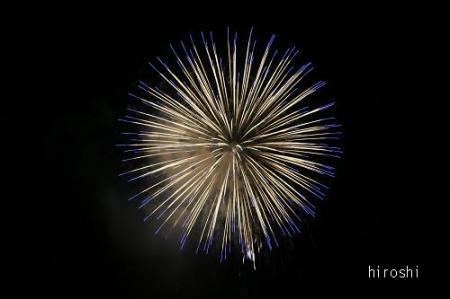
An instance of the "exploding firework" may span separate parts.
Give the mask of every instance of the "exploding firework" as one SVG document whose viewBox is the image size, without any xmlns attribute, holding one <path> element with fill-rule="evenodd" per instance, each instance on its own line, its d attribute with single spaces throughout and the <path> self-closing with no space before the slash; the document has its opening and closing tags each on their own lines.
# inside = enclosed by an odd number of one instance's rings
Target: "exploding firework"
<svg viewBox="0 0 450 299">
<path fill-rule="evenodd" d="M 209 251 L 214 239 L 219 243 L 221 260 L 229 255 L 234 246 L 241 251 L 244 257 L 254 261 L 256 253 L 264 247 L 271 249 L 279 244 L 278 236 L 298 233 L 303 214 L 315 215 L 311 198 L 323 198 L 326 186 L 316 180 L 322 176 L 334 176 L 334 168 L 323 163 L 330 157 L 340 157 L 340 148 L 334 145 L 340 133 L 333 117 L 321 117 L 322 111 L 334 105 L 330 104 L 310 109 L 303 104 L 305 99 L 326 84 L 322 80 L 302 88 L 300 84 L 313 68 L 309 62 L 296 69 L 293 65 L 299 50 L 290 47 L 284 53 L 272 52 L 273 35 L 258 56 L 251 31 L 241 50 L 238 46 L 237 33 L 231 37 L 228 30 L 226 47 L 218 48 L 211 33 L 206 37 L 202 32 L 200 48 L 191 35 L 188 45 L 182 41 L 178 50 L 171 46 L 177 66 L 170 67 L 158 57 L 158 65 L 150 64 L 164 83 L 154 87 L 139 81 L 138 94 L 130 94 L 141 103 L 142 109 L 132 109 L 121 121 L 132 124 L 135 130 L 124 134 L 131 137 L 130 143 L 121 145 L 130 156 L 123 160 L 134 163 L 132 169 L 122 174 L 129 176 L 130 181 L 140 180 L 146 184 L 130 199 L 141 199 L 140 207 L 147 210 L 146 220 L 153 217 L 159 219 L 157 233 L 164 227 L 181 228 L 180 245 L 184 246 L 188 237 L 195 234 L 198 243 L 197 250 Z"/>
</svg>

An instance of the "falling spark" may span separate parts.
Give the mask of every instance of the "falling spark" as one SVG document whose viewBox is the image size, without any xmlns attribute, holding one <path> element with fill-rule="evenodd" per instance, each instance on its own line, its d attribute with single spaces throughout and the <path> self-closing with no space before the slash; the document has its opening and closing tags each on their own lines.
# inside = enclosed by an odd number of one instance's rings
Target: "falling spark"
<svg viewBox="0 0 450 299">
<path fill-rule="evenodd" d="M 341 149 L 332 145 L 340 136 L 333 117 L 320 118 L 321 111 L 331 107 L 333 103 L 311 109 L 303 105 L 305 99 L 325 85 L 322 80 L 306 88 L 299 88 L 300 83 L 313 69 L 310 62 L 296 69 L 292 66 L 299 51 L 291 47 L 281 55 L 271 49 L 274 39 L 273 35 L 258 59 L 255 53 L 256 41 L 253 41 L 251 30 L 245 46 L 239 50 L 236 33 L 232 38 L 228 30 L 224 59 L 214 41 L 212 33 L 207 37 L 203 34 L 200 48 L 191 35 L 189 46 L 182 42 L 179 51 L 170 46 L 177 63 L 177 68 L 170 67 L 158 57 L 158 65 L 149 64 L 163 78 L 164 88 L 152 87 L 143 82 L 139 82 L 140 95 L 131 94 L 146 109 L 132 109 L 121 121 L 132 124 L 138 130 L 125 134 L 132 137 L 130 143 L 120 145 L 130 157 L 124 161 L 142 163 L 123 174 L 131 181 L 154 177 L 152 181 L 130 199 L 141 198 L 140 208 L 148 210 L 145 220 L 153 217 L 161 221 L 156 233 L 166 226 L 181 228 L 180 247 L 184 246 L 189 236 L 198 234 L 197 251 L 209 252 L 214 240 L 219 240 L 221 262 L 228 257 L 233 247 L 237 246 L 245 258 L 255 262 L 255 253 L 260 251 L 263 243 L 269 249 L 279 244 L 279 234 L 290 236 L 300 231 L 300 223 L 304 212 L 314 217 L 314 207 L 308 197 L 323 198 L 325 186 L 314 177 L 334 176 L 334 168 L 321 162 L 328 157 L 340 157 Z"/>
</svg>

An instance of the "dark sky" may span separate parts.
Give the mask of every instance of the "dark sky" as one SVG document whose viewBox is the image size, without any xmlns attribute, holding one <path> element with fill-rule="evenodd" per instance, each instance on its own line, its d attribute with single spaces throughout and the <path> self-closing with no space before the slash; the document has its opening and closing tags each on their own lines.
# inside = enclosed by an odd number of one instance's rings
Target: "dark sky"
<svg viewBox="0 0 450 299">
<path fill-rule="evenodd" d="M 231 10 L 229 5 L 198 9 L 172 4 L 164 8 L 125 7 L 91 8 L 59 7 L 16 9 L 3 22 L 6 69 L 8 73 L 8 97 L 2 101 L 1 121 L 5 132 L 11 135 L 3 147 L 6 182 L 5 215 L 7 263 L 6 298 L 23 298 L 26 294 L 47 298 L 213 298 L 223 296 L 230 298 L 264 298 L 291 294 L 292 298 L 303 298 L 307 295 L 383 293 L 393 290 L 398 294 L 413 293 L 422 288 L 431 277 L 428 243 L 432 244 L 427 225 L 426 201 L 429 195 L 419 176 L 422 164 L 411 150 L 411 143 L 419 133 L 410 123 L 411 115 L 406 101 L 418 101 L 420 96 L 411 89 L 414 68 L 411 64 L 417 57 L 409 40 L 415 31 L 398 15 L 383 15 L 384 8 L 333 7 L 324 4 L 258 9 L 240 5 Z M 122 155 L 115 145 L 121 141 L 119 119 L 131 101 L 126 94 L 133 89 L 137 81 L 151 72 L 145 62 L 169 53 L 168 45 L 200 30 L 225 32 L 227 26 L 245 35 L 251 27 L 264 39 L 276 32 L 281 47 L 295 45 L 301 49 L 305 58 L 317 66 L 317 75 L 328 82 L 327 93 L 337 101 L 336 113 L 344 131 L 343 146 L 345 154 L 338 165 L 338 175 L 325 202 L 318 203 L 318 217 L 307 221 L 303 234 L 291 240 L 291 245 L 260 258 L 256 272 L 247 264 L 243 266 L 239 257 L 220 265 L 217 256 L 196 255 L 189 251 L 180 251 L 170 237 L 154 236 L 152 227 L 144 224 L 135 204 L 126 201 L 133 188 L 117 176 L 123 169 L 120 160 Z M 415 281 L 369 281 L 368 265 L 391 267 L 420 265 L 422 277 Z"/>
</svg>

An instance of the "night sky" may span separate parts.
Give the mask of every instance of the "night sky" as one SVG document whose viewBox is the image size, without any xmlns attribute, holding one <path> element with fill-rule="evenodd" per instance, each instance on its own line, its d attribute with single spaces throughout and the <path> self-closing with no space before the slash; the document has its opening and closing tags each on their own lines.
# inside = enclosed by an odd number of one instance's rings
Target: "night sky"
<svg viewBox="0 0 450 299">
<path fill-rule="evenodd" d="M 163 8 L 139 7 L 91 8 L 60 7 L 13 9 L 9 18 L 2 20 L 6 67 L 8 95 L 2 101 L 1 124 L 8 136 L 3 150 L 6 197 L 2 200 L 4 217 L 7 279 L 4 299 L 46 295 L 43 298 L 243 298 L 303 298 L 311 296 L 352 294 L 364 299 L 365 294 L 412 293 L 422 289 L 431 276 L 429 254 L 431 243 L 426 221 L 429 196 L 419 176 L 422 165 L 409 147 L 418 134 L 409 121 L 413 115 L 405 104 L 420 99 L 413 89 L 414 66 L 410 64 L 417 57 L 408 43 L 414 31 L 396 16 L 382 15 L 383 8 L 360 8 L 358 14 L 347 7 L 333 7 L 323 4 L 258 10 L 250 6 L 222 9 L 219 5 L 202 9 L 172 5 Z M 338 163 L 337 177 L 332 183 L 326 200 L 317 204 L 317 217 L 306 221 L 302 235 L 293 238 L 286 247 L 260 257 L 255 271 L 238 256 L 221 264 L 217 255 L 197 255 L 189 250 L 179 251 L 175 237 L 155 234 L 153 226 L 142 223 L 143 214 L 137 210 L 137 205 L 126 200 L 135 189 L 118 175 L 124 168 L 120 161 L 124 157 L 115 145 L 123 141 L 120 133 L 123 128 L 117 119 L 124 115 L 131 100 L 127 94 L 135 89 L 137 80 L 152 75 L 147 63 L 157 56 L 170 55 L 169 44 L 203 30 L 223 34 L 227 26 L 245 36 L 253 25 L 256 35 L 265 41 L 273 33 L 277 34 L 277 47 L 296 46 L 301 49 L 302 57 L 316 66 L 315 76 L 328 82 L 325 94 L 338 103 L 335 112 L 343 128 L 343 157 Z M 368 265 L 393 266 L 420 265 L 421 279 L 406 281 L 376 281 L 368 279 Z"/>
</svg>

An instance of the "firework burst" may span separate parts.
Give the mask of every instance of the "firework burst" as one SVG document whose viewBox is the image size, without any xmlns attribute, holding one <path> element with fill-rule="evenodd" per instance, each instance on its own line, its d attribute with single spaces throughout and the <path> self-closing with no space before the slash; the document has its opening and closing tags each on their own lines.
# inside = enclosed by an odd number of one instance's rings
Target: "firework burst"
<svg viewBox="0 0 450 299">
<path fill-rule="evenodd" d="M 326 186 L 316 180 L 317 176 L 334 176 L 334 168 L 323 163 L 326 158 L 339 156 L 341 152 L 333 140 L 338 139 L 339 131 L 332 117 L 320 117 L 322 111 L 334 105 L 330 104 L 310 109 L 303 104 L 305 99 L 326 84 L 322 80 L 305 88 L 299 88 L 300 84 L 312 69 L 311 63 L 307 63 L 296 69 L 293 65 L 299 50 L 290 47 L 284 53 L 272 52 L 273 35 L 259 56 L 255 50 L 256 45 L 251 32 L 243 48 L 239 49 L 236 35 L 227 34 L 227 44 L 222 53 L 216 46 L 212 35 L 201 34 L 201 47 L 197 46 L 192 35 L 188 44 L 182 42 L 178 50 L 171 46 L 177 66 L 171 68 L 158 57 L 158 65 L 150 64 L 165 84 L 155 88 L 143 82 L 139 83 L 139 95 L 131 95 L 143 104 L 141 109 L 129 109 L 130 114 L 121 119 L 137 128 L 134 132 L 123 133 L 131 137 L 130 143 L 121 145 L 130 156 L 123 161 L 134 162 L 132 169 L 122 174 L 129 176 L 129 181 L 142 180 L 147 184 L 130 199 L 141 199 L 140 207 L 148 211 L 145 220 L 153 217 L 159 219 L 157 232 L 164 227 L 181 227 L 180 243 L 182 248 L 190 235 L 197 234 L 198 250 L 209 251 L 214 239 L 221 248 L 221 260 L 227 257 L 233 247 L 239 248 L 244 257 L 254 261 L 256 252 L 265 246 L 270 249 L 279 242 L 277 236 L 298 233 L 302 216 L 305 212 L 314 216 L 314 207 L 309 198 L 323 198 Z"/>
</svg>

